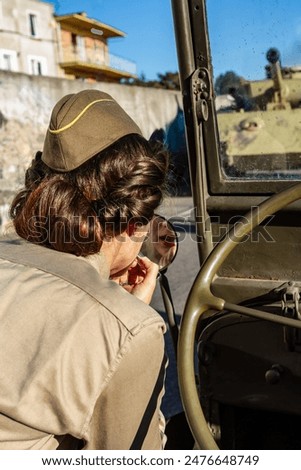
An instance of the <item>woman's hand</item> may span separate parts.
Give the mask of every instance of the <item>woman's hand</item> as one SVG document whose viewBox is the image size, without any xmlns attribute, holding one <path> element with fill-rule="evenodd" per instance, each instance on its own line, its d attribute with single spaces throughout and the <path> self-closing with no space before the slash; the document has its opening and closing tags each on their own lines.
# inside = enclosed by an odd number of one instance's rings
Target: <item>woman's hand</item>
<svg viewBox="0 0 301 470">
<path fill-rule="evenodd" d="M 156 281 L 159 269 L 158 265 L 152 262 L 146 257 L 137 257 L 137 258 L 128 269 L 127 271 L 120 276 L 116 277 L 111 277 L 111 279 L 120 284 L 124 289 L 138 298 L 148 304 L 151 302 L 152 296 L 156 286 Z"/>
</svg>

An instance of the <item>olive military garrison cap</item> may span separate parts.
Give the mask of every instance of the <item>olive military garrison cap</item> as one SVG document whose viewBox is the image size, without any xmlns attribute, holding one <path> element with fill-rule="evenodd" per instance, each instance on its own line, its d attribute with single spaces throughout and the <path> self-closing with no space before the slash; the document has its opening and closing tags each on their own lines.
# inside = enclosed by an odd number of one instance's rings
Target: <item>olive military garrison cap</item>
<svg viewBox="0 0 301 470">
<path fill-rule="evenodd" d="M 122 137 L 131 134 L 142 134 L 140 129 L 130 117 L 109 94 L 93 89 L 88 89 L 75 94 L 70 94 L 60 99 L 53 109 L 43 148 L 42 159 L 44 163 L 54 170 L 65 172 L 70 171 L 78 167 L 101 151 L 105 149 Z"/>
</svg>

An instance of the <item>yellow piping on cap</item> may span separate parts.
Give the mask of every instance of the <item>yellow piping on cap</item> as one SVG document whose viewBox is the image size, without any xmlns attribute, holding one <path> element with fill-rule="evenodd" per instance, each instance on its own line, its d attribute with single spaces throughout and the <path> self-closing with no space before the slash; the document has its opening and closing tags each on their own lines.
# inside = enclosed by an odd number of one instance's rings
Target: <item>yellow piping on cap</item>
<svg viewBox="0 0 301 470">
<path fill-rule="evenodd" d="M 98 99 L 100 100 L 96 100 L 88 104 L 77 116 L 68 124 L 61 128 L 54 130 L 53 130 L 49 128 L 49 132 L 53 134 L 58 134 L 68 129 L 74 125 L 82 116 L 91 106 L 97 103 L 106 101 L 109 102 L 114 102 L 114 100 L 110 99 Z"/>
</svg>

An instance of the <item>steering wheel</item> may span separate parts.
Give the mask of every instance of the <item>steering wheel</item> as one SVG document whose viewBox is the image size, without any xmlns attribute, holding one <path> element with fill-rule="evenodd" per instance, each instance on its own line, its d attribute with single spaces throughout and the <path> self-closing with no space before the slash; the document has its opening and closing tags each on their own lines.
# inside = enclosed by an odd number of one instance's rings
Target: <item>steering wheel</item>
<svg viewBox="0 0 301 470">
<path fill-rule="evenodd" d="M 301 182 L 269 198 L 247 214 L 242 221 L 238 222 L 214 248 L 202 266 L 195 280 L 187 300 L 180 328 L 178 347 L 178 360 L 179 384 L 184 410 L 192 433 L 199 449 L 219 449 L 210 431 L 201 406 L 195 381 L 194 358 L 194 346 L 197 327 L 201 316 L 209 310 L 220 311 L 225 309 L 242 314 L 294 327 L 301 328 L 301 321 L 276 315 L 242 306 L 228 303 L 224 300 L 213 295 L 211 291 L 211 283 L 218 270 L 238 243 L 267 217 L 282 209 L 289 204 L 301 198 Z"/>
</svg>

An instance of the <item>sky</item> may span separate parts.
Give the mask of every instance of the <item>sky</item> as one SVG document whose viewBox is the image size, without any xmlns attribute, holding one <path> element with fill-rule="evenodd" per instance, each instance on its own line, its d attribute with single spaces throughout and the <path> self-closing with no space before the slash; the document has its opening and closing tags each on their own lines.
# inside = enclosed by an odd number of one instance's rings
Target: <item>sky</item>
<svg viewBox="0 0 301 470">
<path fill-rule="evenodd" d="M 260 79 L 265 77 L 266 53 L 271 46 L 280 49 L 282 65 L 294 65 L 301 64 L 301 0 L 207 0 L 207 6 L 212 58 L 215 78 L 220 74 L 232 70 L 247 79 Z M 62 14 L 83 11 L 89 16 L 123 31 L 128 35 L 124 38 L 115 38 L 110 40 L 110 52 L 136 63 L 138 76 L 144 75 L 147 80 L 157 79 L 158 73 L 174 72 L 178 71 L 178 65 L 171 9 L 171 0 L 58 0 L 46 1 L 54 4 L 56 14 Z"/>
<path fill-rule="evenodd" d="M 211 41 L 211 48 L 215 77 L 227 70 L 233 70 L 238 74 L 249 80 L 265 78 L 266 52 L 271 47 L 277 47 L 280 53 L 282 66 L 301 65 L 301 0 L 207 0 L 208 21 Z"/>
</svg>

